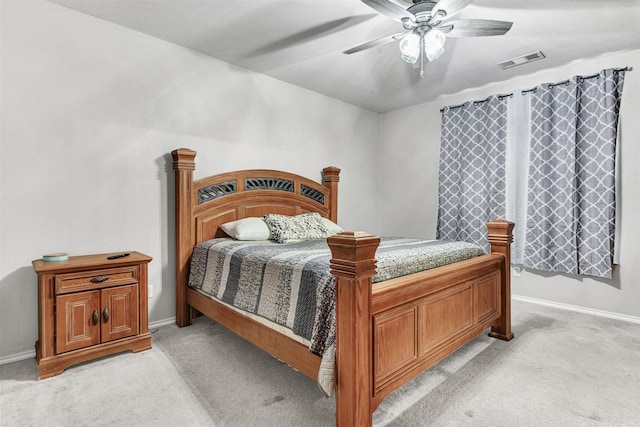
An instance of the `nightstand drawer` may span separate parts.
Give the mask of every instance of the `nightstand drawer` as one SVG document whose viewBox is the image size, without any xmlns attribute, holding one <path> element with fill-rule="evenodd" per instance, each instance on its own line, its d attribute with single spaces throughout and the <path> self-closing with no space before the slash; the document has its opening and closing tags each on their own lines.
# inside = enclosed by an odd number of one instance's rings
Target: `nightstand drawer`
<svg viewBox="0 0 640 427">
<path fill-rule="evenodd" d="M 137 283 L 138 271 L 138 266 L 129 266 L 131 267 L 113 268 L 98 270 L 86 271 L 75 273 L 60 274 L 55 277 L 55 290 L 56 294 L 61 294 L 117 286 Z"/>
</svg>

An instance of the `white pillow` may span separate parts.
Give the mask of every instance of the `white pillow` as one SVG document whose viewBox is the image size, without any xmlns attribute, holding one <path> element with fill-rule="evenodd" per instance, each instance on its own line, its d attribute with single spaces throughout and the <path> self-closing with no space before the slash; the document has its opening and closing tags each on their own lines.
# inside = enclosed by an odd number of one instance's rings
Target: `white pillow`
<svg viewBox="0 0 640 427">
<path fill-rule="evenodd" d="M 343 228 L 338 225 L 327 218 L 322 217 L 322 221 L 327 229 L 328 231 L 328 235 L 332 235 L 340 233 L 344 231 Z"/>
<path fill-rule="evenodd" d="M 269 240 L 271 236 L 269 228 L 262 218 L 254 217 L 249 217 L 223 224 L 219 227 L 228 235 L 237 240 Z"/>
</svg>

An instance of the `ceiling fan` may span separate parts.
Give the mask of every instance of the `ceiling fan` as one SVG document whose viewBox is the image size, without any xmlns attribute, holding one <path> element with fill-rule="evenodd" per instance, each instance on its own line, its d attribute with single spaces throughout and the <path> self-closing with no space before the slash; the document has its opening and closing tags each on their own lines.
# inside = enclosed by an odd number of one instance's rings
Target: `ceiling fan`
<svg viewBox="0 0 640 427">
<path fill-rule="evenodd" d="M 405 31 L 368 42 L 342 52 L 346 54 L 351 54 L 394 41 L 400 40 L 399 46 L 402 59 L 408 62 L 420 67 L 420 76 L 424 78 L 424 63 L 433 61 L 443 54 L 446 37 L 470 37 L 504 35 L 509 31 L 513 23 L 505 21 L 474 19 L 447 21 L 474 0 L 413 0 L 413 5 L 405 9 L 389 0 L 361 0 L 366 4 L 380 13 L 401 23 Z"/>
</svg>

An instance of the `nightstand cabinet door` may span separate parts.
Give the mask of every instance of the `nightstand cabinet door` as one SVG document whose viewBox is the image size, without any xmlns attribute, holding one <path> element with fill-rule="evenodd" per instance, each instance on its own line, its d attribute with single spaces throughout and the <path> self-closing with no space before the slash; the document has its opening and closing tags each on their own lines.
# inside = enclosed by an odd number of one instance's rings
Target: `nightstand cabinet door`
<svg viewBox="0 0 640 427">
<path fill-rule="evenodd" d="M 56 303 L 57 310 L 56 333 L 56 353 L 62 353 L 82 348 L 100 343 L 100 319 L 98 318 L 101 308 L 101 302 L 100 291 L 90 291 L 56 296 Z"/>
<path fill-rule="evenodd" d="M 101 331 L 101 341 L 105 342 L 138 334 L 139 329 L 138 296 L 138 286 L 135 284 L 132 285 L 103 289 L 101 298 L 102 304 L 102 310 L 100 314 L 102 324 Z"/>
</svg>

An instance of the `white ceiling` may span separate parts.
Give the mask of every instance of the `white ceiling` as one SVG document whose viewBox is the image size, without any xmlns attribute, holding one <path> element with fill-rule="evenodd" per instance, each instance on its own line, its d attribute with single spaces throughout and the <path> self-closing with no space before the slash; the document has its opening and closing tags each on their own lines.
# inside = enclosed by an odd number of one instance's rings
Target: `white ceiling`
<svg viewBox="0 0 640 427">
<path fill-rule="evenodd" d="M 640 0 L 476 0 L 453 19 L 477 18 L 513 21 L 513 28 L 505 36 L 447 39 L 445 54 L 425 67 L 425 79 L 420 79 L 418 70 L 401 60 L 396 42 L 351 55 L 343 55 L 344 50 L 374 39 L 402 31 L 401 24 L 377 13 L 359 0 L 49 0 L 56 3 L 191 49 L 221 60 L 378 112 L 385 112 L 433 100 L 440 96 L 556 66 L 609 53 L 640 48 Z M 546 55 L 545 59 L 503 71 L 496 63 L 538 50 Z M 406 8 L 411 4 L 410 0 L 392 0 Z"/>
</svg>

